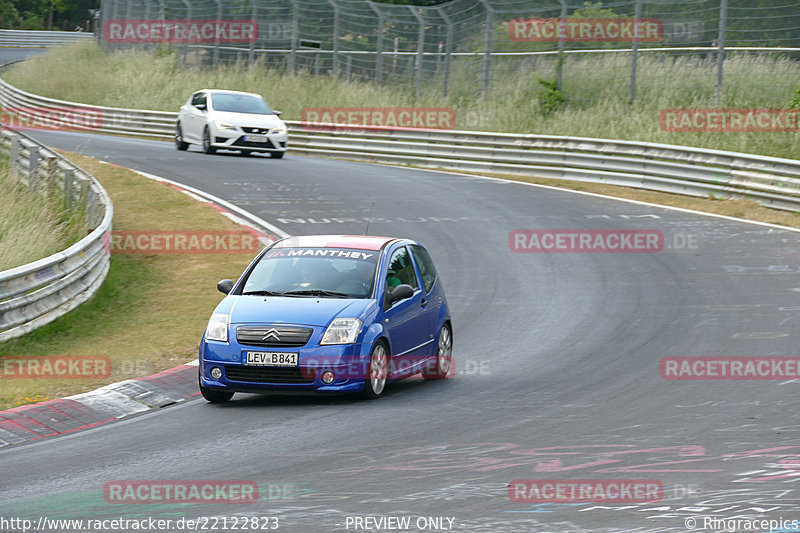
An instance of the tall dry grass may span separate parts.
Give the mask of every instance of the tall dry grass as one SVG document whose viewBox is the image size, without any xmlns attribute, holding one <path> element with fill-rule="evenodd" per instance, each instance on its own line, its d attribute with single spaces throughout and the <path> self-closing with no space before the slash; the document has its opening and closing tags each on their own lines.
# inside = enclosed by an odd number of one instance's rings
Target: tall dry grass
<svg viewBox="0 0 800 533">
<path fill-rule="evenodd" d="M 64 220 L 64 214 L 60 212 L 55 203 L 42 194 L 32 193 L 27 186 L 10 177 L 7 159 L 0 161 L 0 271 L 20 266 L 51 255 L 68 247 L 74 235 L 70 223 Z"/>
<path fill-rule="evenodd" d="M 637 99 L 628 106 L 629 58 L 626 54 L 568 56 L 564 68 L 564 103 L 554 114 L 543 113 L 538 100 L 543 89 L 538 80 L 554 78 L 555 59 L 542 56 L 525 59 L 494 59 L 489 96 L 481 98 L 480 84 L 481 58 L 460 58 L 454 62 L 447 98 L 442 96 L 441 78 L 425 83 L 416 99 L 413 84 L 379 85 L 367 80 L 349 81 L 302 72 L 293 74 L 258 63 L 251 65 L 239 63 L 214 68 L 184 67 L 171 53 L 131 51 L 107 54 L 94 44 L 83 43 L 53 50 L 15 66 L 5 77 L 11 83 L 31 92 L 61 99 L 110 106 L 176 111 L 194 90 L 203 87 L 236 89 L 260 93 L 289 120 L 298 120 L 304 107 L 414 106 L 455 108 L 457 129 L 465 129 L 610 138 L 679 144 L 796 158 L 800 152 L 800 136 L 797 132 L 687 133 L 662 131 L 659 118 L 661 109 L 677 107 L 786 107 L 800 81 L 800 63 L 785 57 L 732 53 L 726 62 L 723 100 L 718 103 L 715 98 L 716 66 L 713 55 L 690 55 L 642 54 L 638 66 Z"/>
</svg>

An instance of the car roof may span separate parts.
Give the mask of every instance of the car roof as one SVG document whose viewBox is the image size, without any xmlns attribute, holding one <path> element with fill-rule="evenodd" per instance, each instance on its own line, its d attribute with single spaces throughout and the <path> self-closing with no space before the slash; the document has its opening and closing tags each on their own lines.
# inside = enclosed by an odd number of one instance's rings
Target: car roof
<svg viewBox="0 0 800 533">
<path fill-rule="evenodd" d="M 247 95 L 262 98 L 259 94 L 241 91 L 230 90 L 216 89 L 201 89 L 194 92 L 193 94 L 200 92 L 205 92 L 211 94 L 236 94 Z"/>
<path fill-rule="evenodd" d="M 272 248 L 341 248 L 350 249 L 381 250 L 388 242 L 399 240 L 393 237 L 357 235 L 308 235 L 291 237 L 278 241 Z"/>
</svg>

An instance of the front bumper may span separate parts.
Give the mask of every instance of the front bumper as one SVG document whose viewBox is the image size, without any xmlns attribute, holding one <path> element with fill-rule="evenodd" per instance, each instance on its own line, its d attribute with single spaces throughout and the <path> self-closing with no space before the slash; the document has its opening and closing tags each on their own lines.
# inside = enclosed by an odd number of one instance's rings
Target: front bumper
<svg viewBox="0 0 800 533">
<path fill-rule="evenodd" d="M 212 147 L 220 149 L 240 150 L 262 152 L 282 152 L 287 150 L 288 146 L 288 135 L 271 133 L 266 134 L 266 142 L 254 142 L 247 139 L 254 134 L 249 134 L 239 130 L 221 130 L 214 128 L 212 139 Z"/>
<path fill-rule="evenodd" d="M 368 357 L 360 356 L 361 344 L 320 346 L 316 345 L 300 348 L 266 348 L 242 345 L 236 342 L 226 343 L 202 340 L 199 355 L 200 384 L 210 389 L 224 391 L 262 393 L 266 392 L 295 391 L 330 393 L 360 392 L 364 389 Z M 244 354 L 248 351 L 262 351 L 299 353 L 298 367 L 276 367 L 249 365 L 243 364 Z M 322 380 L 322 374 L 327 371 L 334 372 L 334 380 L 327 385 Z M 211 370 L 216 367 L 220 369 L 222 376 L 218 379 L 211 378 Z"/>
</svg>

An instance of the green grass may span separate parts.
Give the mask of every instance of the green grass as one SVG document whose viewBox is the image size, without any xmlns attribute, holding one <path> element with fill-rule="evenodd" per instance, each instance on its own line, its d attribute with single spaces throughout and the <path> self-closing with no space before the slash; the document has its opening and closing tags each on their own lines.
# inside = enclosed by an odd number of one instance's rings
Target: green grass
<svg viewBox="0 0 800 533">
<path fill-rule="evenodd" d="M 34 93 L 65 100 L 119 107 L 176 111 L 194 90 L 205 87 L 235 89 L 260 93 L 289 120 L 299 120 L 303 107 L 359 107 L 387 106 L 454 107 L 458 129 L 596 137 L 669 143 L 795 158 L 800 151 L 800 135 L 796 133 L 685 133 L 661 131 L 659 118 L 661 109 L 676 107 L 786 107 L 800 81 L 800 64 L 785 57 L 731 53 L 725 65 L 724 99 L 717 105 L 714 94 L 716 67 L 707 55 L 681 56 L 642 54 L 638 65 L 637 100 L 631 107 L 628 103 L 629 58 L 624 53 L 604 56 L 572 55 L 565 60 L 563 93 L 566 101 L 553 113 L 542 112 L 540 94 L 546 90 L 537 79 L 554 79 L 555 60 L 551 57 L 493 60 L 491 92 L 484 100 L 480 94 L 481 58 L 461 58 L 454 61 L 448 98 L 442 96 L 441 79 L 424 84 L 419 98 L 415 98 L 413 84 L 378 85 L 369 81 L 346 81 L 329 76 L 316 77 L 305 71 L 292 75 L 259 63 L 249 66 L 242 62 L 213 69 L 180 65 L 177 56 L 166 51 L 105 53 L 95 44 L 83 43 L 51 50 L 14 67 L 4 78 L 18 87 Z"/>
</svg>

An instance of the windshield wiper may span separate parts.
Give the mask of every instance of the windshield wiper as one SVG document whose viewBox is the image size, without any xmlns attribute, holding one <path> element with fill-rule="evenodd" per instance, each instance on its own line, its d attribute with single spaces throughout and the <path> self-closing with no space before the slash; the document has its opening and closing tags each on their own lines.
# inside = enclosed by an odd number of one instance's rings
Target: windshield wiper
<svg viewBox="0 0 800 533">
<path fill-rule="evenodd" d="M 316 296 L 331 297 L 348 298 L 352 298 L 352 295 L 347 294 L 338 292 L 316 289 L 310 289 L 306 290 L 300 290 L 288 291 L 282 294 L 289 295 L 303 295 Z"/>
<path fill-rule="evenodd" d="M 282 296 L 287 293 L 264 290 L 257 290 L 255 291 L 251 291 L 243 292 L 242 295 L 251 295 L 272 296 Z"/>
</svg>

